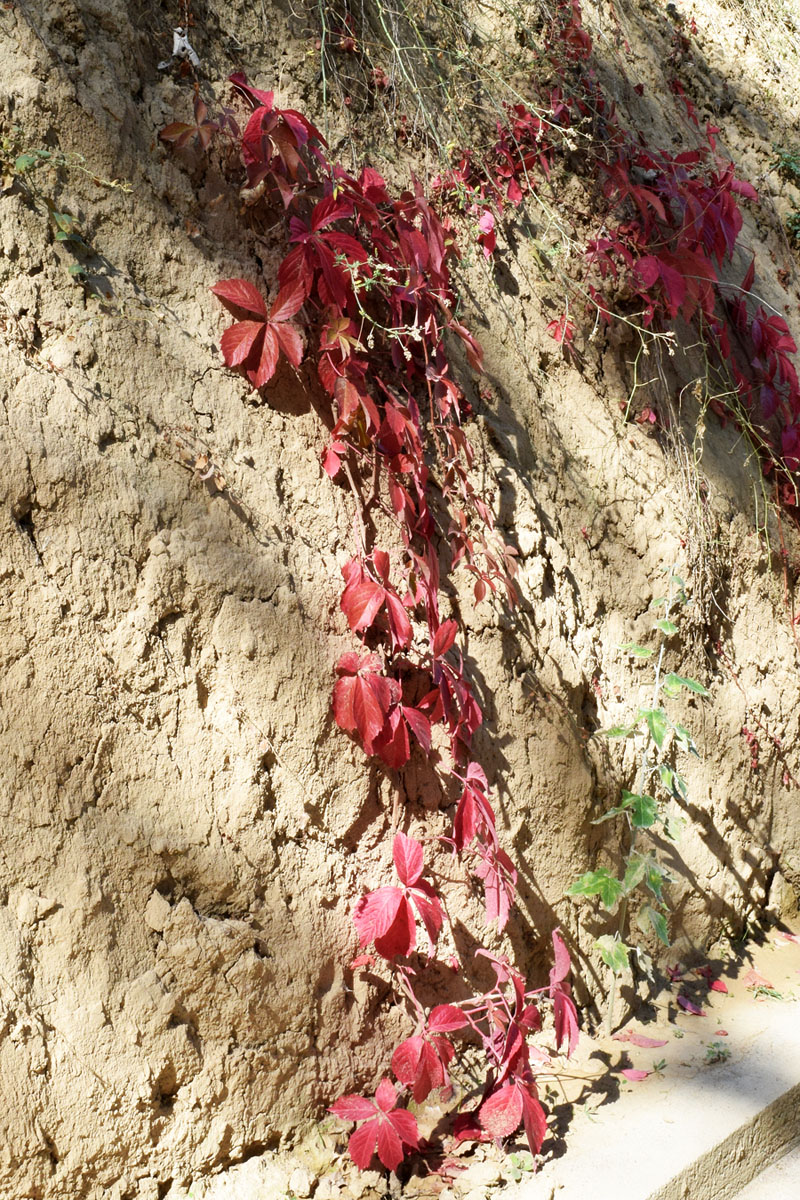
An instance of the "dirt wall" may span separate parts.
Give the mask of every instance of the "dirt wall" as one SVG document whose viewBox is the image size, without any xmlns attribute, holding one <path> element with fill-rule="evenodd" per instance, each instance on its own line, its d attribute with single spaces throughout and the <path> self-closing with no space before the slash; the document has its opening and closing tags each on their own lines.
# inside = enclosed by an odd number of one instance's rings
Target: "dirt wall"
<svg viewBox="0 0 800 1200">
<path fill-rule="evenodd" d="M 220 311 L 208 289 L 219 278 L 247 273 L 259 246 L 242 238 L 238 198 L 218 170 L 160 147 L 158 130 L 187 113 L 192 84 L 158 67 L 180 15 L 165 5 L 30 0 L 0 8 L 2 135 L 84 156 L 87 165 L 37 175 L 53 209 L 75 214 L 90 246 L 89 286 L 76 282 L 48 211 L 8 177 L 0 201 L 1 516 L 0 541 L 0 801 L 4 822 L 0 871 L 0 1195 L 27 1198 L 151 1197 L 304 1133 L 336 1094 L 374 1080 L 400 1018 L 383 993 L 344 970 L 357 945 L 349 910 L 366 885 L 378 885 L 389 861 L 385 833 L 400 795 L 412 830 L 437 799 L 413 759 L 398 781 L 385 777 L 334 725 L 330 708 L 333 663 L 350 644 L 338 605 L 340 567 L 351 551 L 351 498 L 320 470 L 321 428 L 309 375 L 282 373 L 260 402 L 219 360 Z M 516 617 L 460 594 L 452 600 L 468 628 L 467 652 L 487 715 L 480 749 L 521 874 L 520 908 L 508 931 L 513 950 L 534 975 L 547 967 L 549 931 L 560 922 L 586 967 L 581 999 L 590 1006 L 604 990 L 583 905 L 563 898 L 568 884 L 591 863 L 606 834 L 590 823 L 629 780 L 631 761 L 590 736 L 636 707 L 648 679 L 618 652 L 619 643 L 647 636 L 662 573 L 676 565 L 690 582 L 686 634 L 668 664 L 707 682 L 712 698 L 685 709 L 702 753 L 688 769 L 689 819 L 674 858 L 675 934 L 700 945 L 766 902 L 777 868 L 798 883 L 797 645 L 788 620 L 782 562 L 767 546 L 752 499 L 758 473 L 739 434 L 708 417 L 700 458 L 683 454 L 696 416 L 687 405 L 668 439 L 619 421 L 629 346 L 612 343 L 580 365 L 565 361 L 547 332 L 530 249 L 505 257 L 506 285 L 498 294 L 475 267 L 472 322 L 485 348 L 491 399 L 477 397 L 473 436 L 502 526 L 519 549 L 522 602 Z M 240 67 L 314 118 L 322 103 L 311 42 L 280 11 L 237 3 L 196 5 L 193 39 L 212 85 Z M 775 298 L 781 290 L 768 259 L 779 235 L 770 223 L 750 229 Z M 757 773 L 740 731 L 756 713 L 768 728 Z M 637 8 L 643 69 L 657 72 L 658 40 Z M 755 148 L 765 162 L 769 128 Z"/>
</svg>

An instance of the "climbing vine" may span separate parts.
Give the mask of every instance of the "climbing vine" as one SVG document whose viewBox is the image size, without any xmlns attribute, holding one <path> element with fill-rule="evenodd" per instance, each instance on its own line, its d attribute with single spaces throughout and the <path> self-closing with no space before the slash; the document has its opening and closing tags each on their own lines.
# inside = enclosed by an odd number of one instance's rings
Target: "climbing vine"
<svg viewBox="0 0 800 1200">
<path fill-rule="evenodd" d="M 234 318 L 221 337 L 223 361 L 260 390 L 287 364 L 313 369 L 329 417 L 321 469 L 351 492 L 355 512 L 352 554 L 342 568 L 341 610 L 355 643 L 335 664 L 332 702 L 335 721 L 370 756 L 396 772 L 416 753 L 428 760 L 454 810 L 450 832 L 437 838 L 481 884 L 487 923 L 504 929 L 515 901 L 517 871 L 501 841 L 487 778 L 473 744 L 484 717 L 465 663 L 459 625 L 445 601 L 455 569 L 470 573 L 476 603 L 491 595 L 516 605 L 515 553 L 496 526 L 490 503 L 474 483 L 472 446 L 465 430 L 472 410 L 454 365 L 463 355 L 474 372 L 482 371 L 482 349 L 462 319 L 453 273 L 460 259 L 456 224 L 466 213 L 486 260 L 493 260 L 505 215 L 520 208 L 567 154 L 594 179 L 602 230 L 588 241 L 572 305 L 547 328 L 571 355 L 582 316 L 601 324 L 621 320 L 669 341 L 677 318 L 695 326 L 710 357 L 732 382 L 727 396 L 714 402 L 720 415 L 746 421 L 782 504 L 795 508 L 800 460 L 800 389 L 792 359 L 796 349 L 783 319 L 752 300 L 753 264 L 737 287 L 722 279 L 743 227 L 740 201 L 756 202 L 756 192 L 719 153 L 714 125 L 701 125 L 677 78 L 673 84 L 699 143 L 679 153 L 648 147 L 624 128 L 591 67 L 592 39 L 583 26 L 580 0 L 558 0 L 543 31 L 551 72 L 532 103 L 508 105 L 491 146 L 464 149 L 427 189 L 418 178 L 396 195 L 372 166 L 349 172 L 331 156 L 324 137 L 302 113 L 276 107 L 273 93 L 253 87 L 240 72 L 232 76 L 233 106 L 212 114 L 196 92 L 193 123 L 174 122 L 160 134 L 177 149 L 193 143 L 206 150 L 222 137 L 238 157 L 246 209 L 267 208 L 282 230 L 283 252 L 271 300 L 245 278 L 222 279 L 211 290 Z M 421 998 L 425 970 L 435 960 L 447 913 L 441 882 L 426 863 L 426 843 L 397 830 L 391 843 L 395 878 L 357 900 L 352 916 L 362 952 L 350 966 L 384 961 L 416 1030 L 396 1048 L 374 1096 L 332 1097 L 331 1112 L 358 1125 L 348 1144 L 353 1161 L 366 1168 L 375 1155 L 392 1170 L 420 1143 L 416 1120 L 402 1103 L 448 1086 L 456 1034 L 482 1048 L 486 1068 L 481 1100 L 455 1118 L 456 1137 L 505 1138 L 523 1125 L 532 1153 L 539 1153 L 547 1127 L 535 1080 L 552 1061 L 535 1043 L 543 996 L 553 1004 L 556 1047 L 573 1052 L 579 1024 L 569 985 L 570 959 L 561 935 L 553 933 L 554 964 L 547 987 L 533 989 L 508 959 L 480 949 L 495 978 L 487 992 L 427 1009 Z M 606 816 L 625 816 L 634 831 L 657 820 L 655 801 L 640 788 Z M 659 677 L 652 710 L 641 714 L 659 751 L 664 737 L 656 701 L 671 688 L 700 686 L 679 676 Z M 655 935 L 667 941 L 666 922 L 659 902 L 644 908 Z M 607 885 L 596 873 L 585 875 L 573 891 L 591 896 Z M 681 789 L 682 779 L 660 762 L 662 785 Z M 648 866 L 641 854 L 634 860 L 639 884 Z M 618 931 L 610 950 L 628 955 Z"/>
</svg>

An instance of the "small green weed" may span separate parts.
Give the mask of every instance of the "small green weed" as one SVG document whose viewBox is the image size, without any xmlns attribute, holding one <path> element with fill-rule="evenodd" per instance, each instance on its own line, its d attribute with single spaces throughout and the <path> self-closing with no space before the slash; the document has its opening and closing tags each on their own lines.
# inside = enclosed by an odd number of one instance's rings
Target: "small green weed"
<svg viewBox="0 0 800 1200">
<path fill-rule="evenodd" d="M 715 1041 L 708 1044 L 706 1048 L 705 1061 L 708 1066 L 728 1060 L 731 1052 L 728 1046 L 720 1042 Z"/>
<path fill-rule="evenodd" d="M 132 190 L 132 186 L 117 179 L 112 180 L 104 179 L 93 172 L 82 155 L 48 148 L 24 148 L 21 128 L 15 127 L 0 140 L 0 191 L 9 192 L 17 186 L 37 210 L 46 210 L 55 229 L 54 239 L 71 252 L 75 261 L 67 265 L 67 272 L 80 283 L 88 279 L 84 259 L 94 254 L 94 249 L 84 237 L 75 216 L 55 205 L 52 195 L 59 172 L 75 172 L 87 176 L 96 186 L 128 193 Z"/>
<path fill-rule="evenodd" d="M 652 628 L 660 636 L 658 648 L 627 642 L 619 650 L 638 660 L 646 660 L 656 653 L 650 706 L 639 709 L 632 722 L 602 731 L 608 739 L 638 738 L 641 745 L 635 792 L 623 789 L 620 802 L 595 820 L 594 825 L 620 818 L 628 835 L 622 871 L 615 873 L 603 866 L 585 873 L 569 887 L 567 895 L 597 897 L 608 912 L 617 910 L 615 931 L 602 935 L 594 944 L 614 977 L 627 969 L 633 947 L 626 942 L 629 898 L 637 892 L 637 922 L 643 933 L 654 933 L 660 942 L 669 947 L 668 907 L 662 890 L 672 877 L 652 846 L 641 848 L 641 836 L 659 824 L 666 839 L 676 841 L 683 823 L 678 811 L 687 798 L 687 784 L 674 766 L 677 753 L 698 753 L 690 731 L 669 716 L 661 704 L 686 692 L 701 698 L 708 695 L 707 689 L 695 679 L 662 670 L 667 644 L 679 634 L 678 613 L 688 602 L 684 582 L 677 574 L 670 572 L 667 594 L 656 598 L 650 606 L 657 615 Z M 637 947 L 638 966 L 648 973 L 649 957 Z M 613 985 L 609 1011 L 613 1012 Z"/>
</svg>

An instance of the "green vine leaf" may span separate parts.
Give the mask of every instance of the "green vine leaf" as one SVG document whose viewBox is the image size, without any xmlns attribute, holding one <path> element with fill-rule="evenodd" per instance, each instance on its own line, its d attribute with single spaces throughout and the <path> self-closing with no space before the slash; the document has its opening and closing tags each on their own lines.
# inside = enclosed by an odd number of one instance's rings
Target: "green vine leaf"
<svg viewBox="0 0 800 1200">
<path fill-rule="evenodd" d="M 604 935 L 595 942 L 595 947 L 599 952 L 605 964 L 618 975 L 628 969 L 629 963 L 630 947 L 619 939 L 611 935 Z"/>
<path fill-rule="evenodd" d="M 608 738 L 621 738 L 631 736 L 635 731 L 635 727 L 625 726 L 614 726 L 606 730 L 598 731 L 599 734 Z"/>
<path fill-rule="evenodd" d="M 647 861 L 645 869 L 645 882 L 647 887 L 659 901 L 663 901 L 663 887 L 665 879 L 669 878 L 669 872 L 653 859 Z"/>
<path fill-rule="evenodd" d="M 577 896 L 599 896 L 604 907 L 609 910 L 613 909 L 623 892 L 623 884 L 605 868 L 599 868 L 598 870 L 587 872 L 574 882 L 568 890 L 566 895 Z"/>
<path fill-rule="evenodd" d="M 652 826 L 658 818 L 658 806 L 656 801 L 652 796 L 635 794 L 623 789 L 621 803 L 609 810 L 602 816 L 594 820 L 591 824 L 599 824 L 619 815 L 626 814 L 630 817 L 631 823 L 635 828 L 646 828 Z"/>
<path fill-rule="evenodd" d="M 659 818 L 657 801 L 649 795 L 632 794 L 623 789 L 623 801 L 630 810 L 631 823 L 636 828 L 650 828 Z"/>
<path fill-rule="evenodd" d="M 647 860 L 638 855 L 634 855 L 629 859 L 623 879 L 622 884 L 623 890 L 626 895 L 633 891 L 644 878 L 647 868 Z"/>
<path fill-rule="evenodd" d="M 627 652 L 637 658 L 645 659 L 651 656 L 653 652 L 652 648 L 643 646 L 633 642 L 629 642 L 619 646 L 619 650 Z"/>
<path fill-rule="evenodd" d="M 640 926 L 645 931 L 648 924 L 662 943 L 668 947 L 670 944 L 668 925 L 665 915 L 652 907 L 651 905 L 645 905 L 641 911 L 638 918 Z"/>
<path fill-rule="evenodd" d="M 655 624 L 655 628 L 659 630 L 666 635 L 670 635 L 675 634 L 678 630 L 678 626 L 673 622 L 666 618 L 658 620 Z"/>
<path fill-rule="evenodd" d="M 20 155 L 15 159 L 14 166 L 14 170 L 20 173 L 24 173 L 28 171 L 37 164 L 39 160 L 39 155 L 32 153 L 25 153 Z"/>
<path fill-rule="evenodd" d="M 688 792 L 688 788 L 685 780 L 672 769 L 668 764 L 663 763 L 658 765 L 658 772 L 661 783 L 674 799 L 679 800 L 687 798 Z"/>
<path fill-rule="evenodd" d="M 710 691 L 697 681 L 691 678 L 681 676 L 674 673 L 671 673 L 666 676 L 663 687 L 686 688 L 691 692 L 701 696 L 708 696 Z"/>
<path fill-rule="evenodd" d="M 681 816 L 669 815 L 664 822 L 664 834 L 667 839 L 673 842 L 677 843 L 686 825 L 686 819 Z"/>
<path fill-rule="evenodd" d="M 683 749 L 699 757 L 699 753 L 697 749 L 691 734 L 683 725 L 675 724 L 674 729 L 675 735 L 677 740 Z"/>
<path fill-rule="evenodd" d="M 669 724 L 666 714 L 662 709 L 651 709 L 649 710 L 640 710 L 640 714 L 646 721 L 650 735 L 658 750 L 662 750 L 663 745 Z"/>
</svg>

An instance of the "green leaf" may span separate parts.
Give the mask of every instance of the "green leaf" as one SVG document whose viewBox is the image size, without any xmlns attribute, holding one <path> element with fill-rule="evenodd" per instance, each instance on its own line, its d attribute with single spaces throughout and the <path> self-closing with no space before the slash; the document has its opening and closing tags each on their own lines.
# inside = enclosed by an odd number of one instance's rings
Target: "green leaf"
<svg viewBox="0 0 800 1200">
<path fill-rule="evenodd" d="M 630 947 L 620 940 L 611 935 L 604 935 L 595 942 L 595 948 L 599 951 L 604 962 L 614 973 L 620 973 L 628 969 L 629 961 Z"/>
<path fill-rule="evenodd" d="M 587 872 L 574 882 L 568 890 L 566 895 L 589 896 L 599 895 L 604 907 L 609 910 L 613 908 L 622 893 L 622 883 L 604 867 L 594 871 Z"/>
<path fill-rule="evenodd" d="M 70 234 L 75 230 L 75 218 L 70 214 L 57 212 L 53 211 L 52 215 L 58 229 Z"/>
<path fill-rule="evenodd" d="M 659 629 L 663 634 L 670 635 L 674 634 L 678 631 L 678 627 L 675 623 L 668 619 L 664 618 L 659 620 L 655 624 L 655 628 Z"/>
<path fill-rule="evenodd" d="M 25 153 L 18 156 L 14 163 L 14 170 L 20 173 L 24 173 L 29 170 L 38 163 L 39 159 L 38 155 L 31 153 Z"/>
<path fill-rule="evenodd" d="M 705 696 L 709 695 L 709 691 L 704 686 L 694 679 L 680 676 L 674 673 L 670 673 L 665 677 L 664 686 L 668 686 L 677 688 L 684 687 L 690 691 L 698 695 Z"/>
<path fill-rule="evenodd" d="M 601 816 L 591 821 L 591 825 L 597 825 L 605 822 L 625 812 L 625 806 L 619 805 L 607 811 Z"/>
<path fill-rule="evenodd" d="M 626 895 L 633 891 L 644 878 L 647 867 L 647 863 L 645 859 L 637 855 L 631 858 L 628 862 L 622 884 L 623 890 Z"/>
<path fill-rule="evenodd" d="M 67 271 L 71 276 L 79 278 L 87 278 L 87 273 L 84 267 L 81 264 L 75 263 L 67 266 Z"/>
<path fill-rule="evenodd" d="M 651 905 L 647 905 L 643 908 L 642 913 L 649 922 L 656 935 L 665 946 L 669 946 L 670 944 L 668 925 L 665 915 L 652 907 Z"/>
<path fill-rule="evenodd" d="M 618 646 L 621 651 L 627 652 L 638 658 L 647 658 L 651 656 L 653 652 L 652 648 L 647 647 L 631 642 Z"/>
<path fill-rule="evenodd" d="M 682 816 L 668 815 L 664 822 L 664 834 L 667 839 L 673 842 L 678 842 L 687 822 Z"/>
<path fill-rule="evenodd" d="M 675 736 L 682 748 L 690 752 L 699 757 L 698 751 L 691 735 L 685 727 L 679 724 L 675 724 L 674 727 Z"/>
<path fill-rule="evenodd" d="M 630 809 L 631 823 L 636 828 L 647 828 L 653 825 L 658 818 L 658 805 L 655 799 L 648 795 L 633 794 L 623 789 L 623 802 L 625 807 Z"/>
<path fill-rule="evenodd" d="M 652 610 L 656 609 L 662 605 L 667 603 L 669 598 L 666 596 L 659 596 L 652 600 L 649 606 Z"/>
<path fill-rule="evenodd" d="M 664 763 L 658 765 L 658 772 L 661 783 L 674 799 L 678 800 L 682 799 L 686 799 L 688 792 L 686 781 L 674 771 L 671 767 Z"/>
<path fill-rule="evenodd" d="M 668 726 L 668 720 L 666 715 L 662 709 L 652 709 L 650 710 L 640 710 L 640 715 L 645 718 L 652 739 L 658 749 L 662 749 Z"/>
<path fill-rule="evenodd" d="M 598 734 L 610 738 L 618 738 L 631 736 L 634 731 L 634 727 L 618 726 L 614 726 L 607 730 L 598 731 Z"/>
<path fill-rule="evenodd" d="M 647 887 L 659 901 L 663 900 L 663 888 L 666 871 L 658 865 L 652 862 L 647 863 L 645 871 L 645 882 Z"/>
</svg>

